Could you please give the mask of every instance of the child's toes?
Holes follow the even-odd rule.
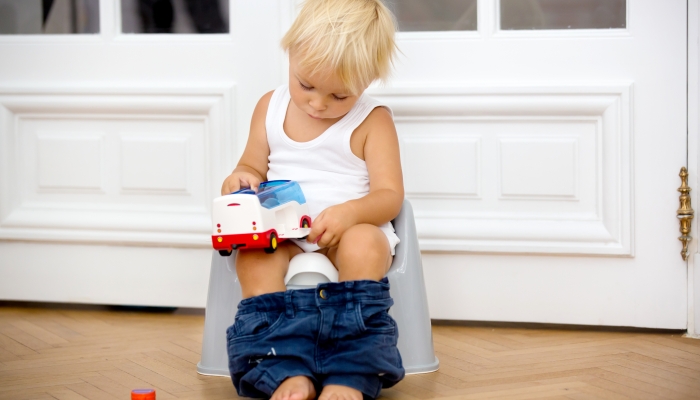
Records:
[[[315,398],[316,394],[314,386],[310,379],[305,376],[298,376],[289,378],[282,382],[272,395],[271,400],[309,400]]]
[[[359,390],[345,386],[339,385],[328,385],[323,388],[321,395],[319,396],[319,400],[362,400],[363,398],[362,394]]]

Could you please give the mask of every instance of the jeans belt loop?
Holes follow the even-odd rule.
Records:
[[[294,307],[292,297],[293,291],[289,290],[284,293],[286,311],[286,315],[289,319],[294,318],[295,313],[294,312]]]

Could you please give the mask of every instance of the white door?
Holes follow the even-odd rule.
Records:
[[[210,200],[219,194],[221,182],[235,164],[245,144],[251,114],[258,97],[286,80],[283,55],[278,42],[293,17],[293,4],[284,0],[250,1],[243,0],[219,1],[217,7],[201,10],[205,1],[177,0],[156,2],[149,0],[0,0],[0,299],[200,307],[205,305],[211,253],[210,232]]]
[[[415,32],[401,32],[398,43],[403,53],[391,85],[372,89],[372,93],[392,105],[401,142],[407,196],[415,207],[431,313],[433,319],[530,322],[685,329],[687,321],[687,269],[680,253],[678,207],[679,170],[686,163],[686,1],[628,0],[480,0],[456,2],[415,1],[392,1],[401,25]]]

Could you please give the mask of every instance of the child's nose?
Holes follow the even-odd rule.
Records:
[[[324,111],[326,107],[324,102],[321,98],[313,97],[309,102],[310,106],[314,109],[318,111]]]

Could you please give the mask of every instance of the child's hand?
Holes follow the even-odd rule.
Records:
[[[337,246],[343,233],[351,227],[357,224],[353,208],[346,203],[333,206],[326,209],[313,221],[311,230],[307,238],[307,242],[318,244],[319,247],[326,248]]]
[[[252,174],[248,172],[239,171],[235,171],[225,179],[222,186],[221,192],[222,196],[239,190],[243,187],[248,187],[252,189],[257,192],[258,187],[261,182],[259,178]]]

